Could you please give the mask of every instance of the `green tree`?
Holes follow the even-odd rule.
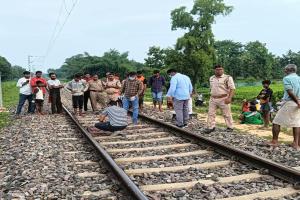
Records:
[[[216,63],[221,64],[225,69],[226,73],[230,74],[233,78],[236,78],[242,76],[243,69],[242,64],[243,45],[239,42],[234,42],[230,40],[225,40],[221,41],[217,41],[215,42],[216,56]]]
[[[298,52],[297,53],[290,50],[285,54],[283,55],[282,56],[280,60],[280,63],[282,66],[283,67],[288,64],[290,63],[295,64],[299,67],[300,67],[300,51]]]
[[[145,59],[145,64],[147,67],[160,69],[164,67],[165,65],[165,61],[166,55],[164,51],[164,49],[162,49],[159,47],[155,46],[151,46],[149,49],[148,54],[147,52],[148,58]]]
[[[24,68],[20,66],[15,65],[13,66],[12,66],[10,70],[12,80],[13,79],[17,79],[23,76],[23,72],[27,70],[25,69]]]
[[[272,66],[274,62],[274,56],[270,53],[269,53],[267,47],[266,49],[266,44],[264,44],[258,41],[254,41],[256,42],[250,42],[245,45],[245,50],[242,56],[243,68],[244,77],[251,77],[251,76],[257,79],[264,79],[268,78],[268,79],[272,78],[271,73],[272,75]]]
[[[108,72],[114,72],[119,73],[123,78],[127,72],[135,70],[141,69],[145,66],[141,63],[137,62],[133,60],[128,60],[128,52],[121,53],[114,49],[112,49],[104,53],[102,57],[96,56],[92,56],[87,53],[79,54],[66,59],[62,67],[56,70],[55,71],[60,78],[70,79],[76,73],[84,73],[97,74],[102,77]]]
[[[11,79],[11,65],[7,60],[7,59],[1,56],[0,57],[0,70],[2,78],[2,80],[6,80]]]
[[[195,0],[192,10],[188,12],[185,7],[181,7],[172,11],[171,13],[172,25],[172,30],[182,29],[187,31],[184,35],[178,39],[175,48],[179,53],[177,54],[183,57],[179,59],[183,62],[181,66],[176,66],[178,70],[182,71],[190,76],[194,86],[198,81],[203,81],[207,82],[208,75],[215,59],[214,40],[214,36],[212,30],[212,25],[215,21],[215,17],[219,15],[225,16],[231,12],[233,8],[230,6],[226,6],[223,0]]]

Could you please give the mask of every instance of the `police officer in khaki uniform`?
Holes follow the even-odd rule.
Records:
[[[93,111],[98,111],[102,109],[107,106],[107,95],[104,89],[104,86],[101,80],[98,79],[98,75],[93,75],[92,80],[91,80],[88,82],[90,94],[90,99],[92,106]]]
[[[232,102],[232,98],[234,95],[235,87],[234,82],[232,77],[224,74],[224,69],[221,65],[218,65],[214,66],[215,75],[211,77],[210,78],[210,89],[211,89],[210,93],[211,95],[209,103],[208,120],[207,119],[208,127],[204,132],[206,133],[210,133],[214,131],[215,131],[215,127],[216,123],[215,120],[217,108],[219,107],[222,111],[227,127],[226,131],[231,132],[233,131],[233,119],[232,117],[230,103]]]

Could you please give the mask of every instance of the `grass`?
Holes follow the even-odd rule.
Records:
[[[241,111],[242,103],[243,99],[252,100],[256,98],[260,91],[261,91],[262,87],[262,86],[257,85],[259,86],[242,86],[237,88],[235,92],[235,95],[233,101],[231,105],[232,115],[233,113],[233,119],[238,122],[238,118],[241,113]],[[210,96],[209,92],[210,92],[209,88],[204,88],[200,87],[202,88],[197,88],[197,93],[202,93],[206,102],[206,105],[201,107],[195,107],[193,108],[194,112],[201,113],[207,113],[208,111],[208,104]],[[270,86],[273,91],[276,102],[281,96],[282,98],[281,93],[283,90],[283,86],[281,82],[276,82],[275,84],[271,84],[271,86]],[[150,101],[151,103],[152,99],[150,89],[148,89],[146,94],[145,95],[145,101]],[[218,115],[222,115],[219,109],[217,112]],[[164,104],[166,104],[166,102],[164,99]],[[163,93],[166,94],[166,92]]]
[[[3,82],[2,85],[3,102],[3,106],[6,108],[9,108],[16,105],[18,103],[19,97],[18,98],[19,93],[18,89],[16,86],[16,82],[12,81],[8,81],[10,82]],[[10,113],[8,112],[0,112],[0,129],[1,129],[5,126],[9,125],[10,121],[11,123],[10,117]]]

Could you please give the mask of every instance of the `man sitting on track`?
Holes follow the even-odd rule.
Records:
[[[104,109],[104,110],[99,117],[99,121],[101,122],[95,124],[95,127],[90,127],[88,128],[89,132],[94,133],[106,133],[104,132],[99,132],[98,128],[99,129],[105,131],[113,132],[122,130],[126,128],[128,124],[127,117],[127,111],[123,108],[116,106],[116,102],[110,102],[110,103],[107,108]]]

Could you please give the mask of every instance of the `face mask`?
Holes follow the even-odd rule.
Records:
[[[172,78],[172,75],[167,75],[171,78]]]
[[[51,80],[55,80],[57,78],[52,78],[51,76]]]
[[[134,77],[129,77],[129,80],[134,80],[136,78]]]

